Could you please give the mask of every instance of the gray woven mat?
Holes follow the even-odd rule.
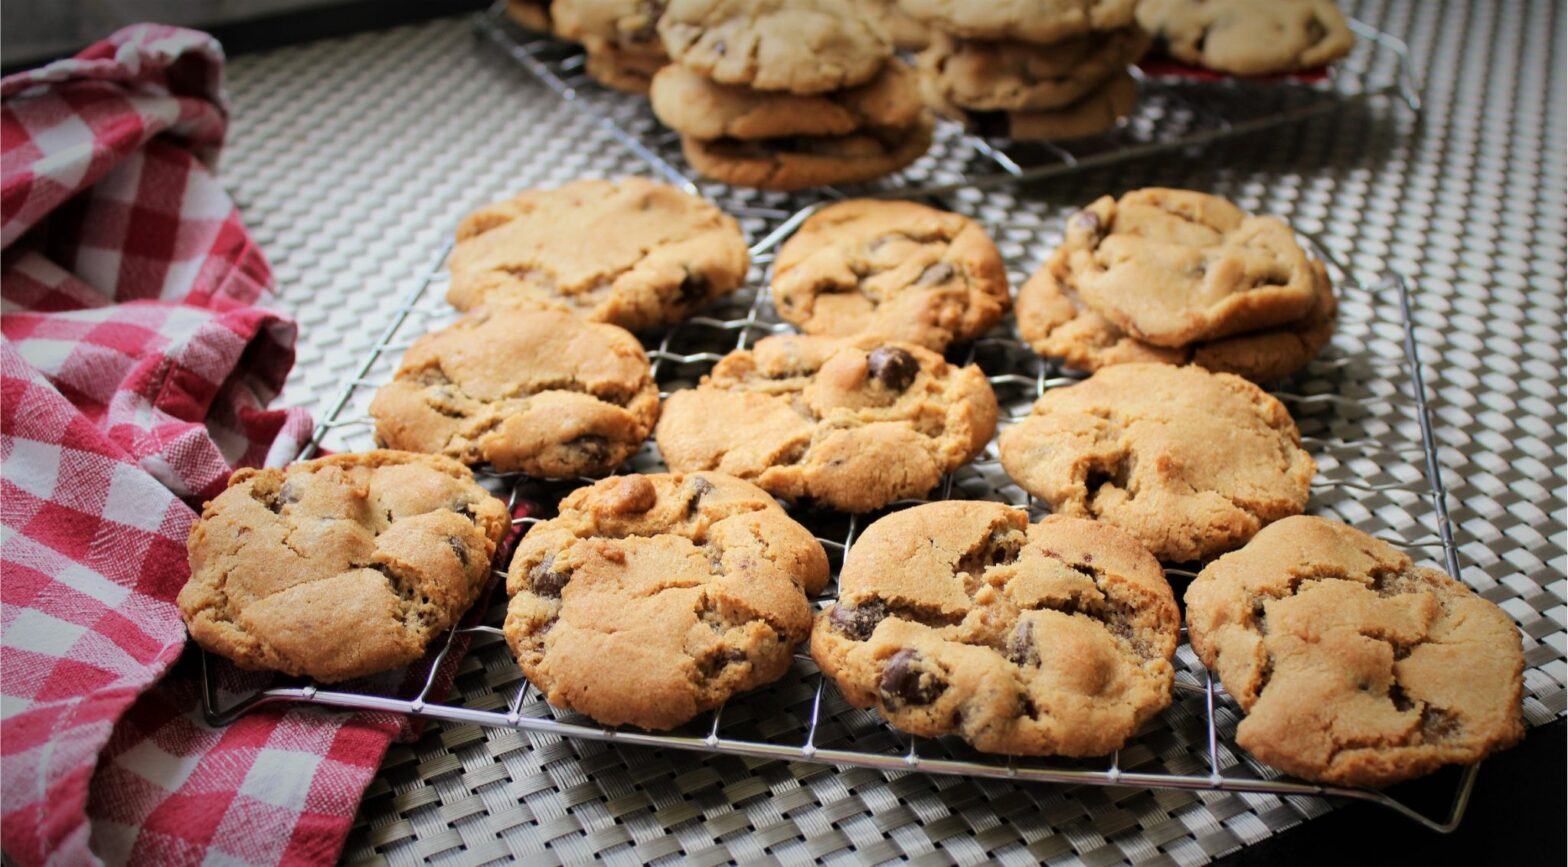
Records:
[[[1400,112],[1354,112],[1209,149],[1189,158],[1163,158],[1055,181],[1042,190],[988,193],[965,201],[975,212],[1057,214],[1100,193],[1153,184],[1211,189],[1312,232],[1359,271],[1397,270],[1414,278],[1419,329],[1466,580],[1518,619],[1526,637],[1528,721],[1536,725],[1564,714],[1564,200],[1565,120],[1561,5],[1475,1],[1467,3],[1350,3],[1358,17],[1409,40],[1427,87],[1423,123]],[[537,862],[682,860],[691,862],[913,859],[925,862],[1201,863],[1328,809],[1315,799],[1033,786],[663,752],[461,726],[431,726],[418,744],[394,746],[365,801],[344,858],[467,864],[514,856]],[[282,306],[302,321],[301,354],[285,400],[323,412],[466,210],[519,189],[581,176],[641,172],[644,166],[575,110],[472,40],[466,20],[450,20],[237,58],[229,68],[236,117],[222,174],[277,271]],[[516,675],[478,653],[458,681],[491,687]]]

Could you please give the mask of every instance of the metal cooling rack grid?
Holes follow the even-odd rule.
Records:
[[[858,193],[898,191],[907,194],[1036,180],[1158,154],[1192,148],[1338,111],[1364,108],[1373,102],[1400,103],[1418,115],[1421,109],[1420,85],[1406,44],[1401,39],[1355,19],[1348,19],[1358,43],[1350,55],[1332,66],[1323,82],[1255,81],[1232,78],[1199,81],[1180,75],[1146,75],[1136,67],[1132,72],[1140,81],[1140,100],[1131,115],[1112,132],[1064,142],[996,142],[964,131],[958,123],[939,119],[931,152],[893,177],[856,188]],[[679,135],[663,126],[653,114],[646,98],[605,88],[587,75],[581,47],[521,28],[505,14],[505,0],[500,0],[473,19],[476,35],[491,42],[561,97],[596,118],[601,127],[656,168],[667,180],[689,188],[696,176],[681,153]],[[759,204],[775,205],[781,194],[752,191]],[[720,185],[700,183],[711,198],[731,189]],[[833,197],[844,194],[824,187]]]
[[[208,661],[204,707],[210,722],[220,726],[265,703],[293,701],[524,730],[537,743],[568,738],[708,752],[752,758],[1062,784],[1239,793],[1258,811],[1296,807],[1299,796],[1331,796],[1377,802],[1435,831],[1452,831],[1462,817],[1478,768],[1453,771],[1453,797],[1435,820],[1386,792],[1321,786],[1288,780],[1233,746],[1239,713],[1184,641],[1177,653],[1177,687],[1172,705],[1107,761],[1016,758],[982,755],[955,738],[915,739],[889,728],[873,711],[850,708],[803,653],[783,680],[743,696],[670,735],[607,729],[581,715],[551,708],[523,677],[501,638],[504,597],[448,632],[419,689],[401,693],[386,680],[329,689],[306,683],[235,695],[219,688],[217,661]],[[1329,351],[1275,395],[1291,406],[1321,472],[1313,487],[1314,511],[1331,513],[1431,561],[1435,553],[1456,577],[1458,563],[1431,434],[1421,367],[1410,323],[1408,286],[1388,276],[1365,287],[1310,238],[1303,238],[1330,267],[1341,297],[1341,326]],[[725,352],[788,329],[773,314],[763,270],[777,246],[810,211],[809,207],[779,223],[757,215],[743,218],[752,230],[771,229],[752,247],[755,265],[747,288],[662,334],[644,337],[661,392],[691,385]],[[458,317],[443,301],[445,250],[398,310],[368,357],[321,423],[311,446],[348,450],[373,448],[366,408],[375,388],[388,380],[411,340]],[[1036,395],[1082,378],[1038,357],[1011,334],[1011,320],[952,360],[981,365],[998,393],[1006,424],[1025,415]],[[1046,511],[1002,474],[993,441],[982,456],[945,479],[936,495],[1001,501],[1028,510],[1034,520]],[[820,606],[836,595],[836,573],[859,530],[877,515],[852,516],[793,506],[790,513],[811,529],[829,552],[835,578],[817,601]],[[549,507],[580,482],[555,483],[480,473],[483,481],[512,505],[523,499]],[[460,636],[472,643],[456,674],[461,700],[433,700],[440,665]],[[1045,245],[1030,244],[1008,256],[1010,275],[1016,286]],[[981,220],[996,237],[1021,229],[1033,237],[1060,227]],[[629,465],[640,472],[664,470],[651,441]],[[1179,586],[1194,573],[1173,567],[1166,574]]]

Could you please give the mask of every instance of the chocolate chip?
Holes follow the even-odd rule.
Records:
[[[707,299],[711,288],[707,280],[701,275],[688,273],[678,287],[678,301],[684,305],[693,305],[701,303]]]
[[[713,45],[713,49],[718,55],[723,56],[727,53],[727,43],[723,40],[717,40]]]
[[[448,537],[447,541],[449,546],[457,557],[461,565],[466,568],[469,565],[468,552],[464,542],[456,537]]]
[[[913,382],[919,371],[919,363],[911,353],[898,347],[883,346],[871,351],[868,357],[869,372],[888,389],[897,392],[902,392]]]
[[[1074,571],[1093,580],[1097,574],[1093,567],[1087,565],[1082,563],[1075,563],[1068,566]]]
[[[1396,683],[1389,688],[1388,695],[1396,711],[1405,712],[1413,709],[1414,705],[1405,692],[1400,684]]]
[[[292,481],[286,481],[279,490],[278,497],[279,501],[283,504],[293,504],[299,502],[300,498],[300,494]]]
[[[879,683],[880,690],[885,700],[890,704],[927,705],[936,700],[946,689],[946,684],[930,672],[919,671],[916,667],[921,661],[921,657],[914,650],[904,649],[890,657],[884,667]]]
[[[1008,640],[1008,658],[1015,664],[1021,666],[1040,666],[1040,660],[1038,649],[1034,641],[1032,624],[1028,622],[1022,622]]]
[[[945,262],[941,262],[927,267],[920,275],[916,282],[920,285],[936,285],[944,282],[951,278],[955,272],[953,266]]]
[[[605,461],[609,455],[609,444],[606,437],[595,435],[585,435],[567,441],[564,445],[567,449],[579,453],[582,463],[599,464]]]
[[[876,627],[887,615],[886,605],[880,599],[871,599],[855,607],[840,603],[835,606],[829,617],[829,622],[839,633],[852,640],[864,641],[872,635]]]
[[[714,486],[706,480],[700,477],[692,477],[689,481],[689,486],[692,490],[692,494],[685,507],[685,516],[690,517],[695,514],[703,497],[714,490]]]
[[[1025,694],[1020,693],[1018,697],[1018,709],[1020,717],[1025,717],[1033,719],[1038,717],[1039,713],[1038,709],[1032,698]]]
[[[730,665],[746,661],[747,657],[745,652],[737,648],[725,648],[701,660],[699,664],[702,673],[705,678],[712,678],[720,674],[724,669]]]
[[[1453,736],[1460,731],[1461,725],[1457,716],[1450,712],[1429,705],[1423,709],[1421,717],[1421,733],[1424,741],[1429,742],[1442,740]]]
[[[547,558],[529,571],[530,590],[534,595],[546,598],[560,598],[563,589],[570,579],[569,575],[557,572],[552,570],[553,556]]]

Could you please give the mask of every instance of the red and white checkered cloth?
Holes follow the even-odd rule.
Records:
[[[205,864],[318,863],[335,859],[360,798],[400,720],[389,715],[330,715],[308,710],[256,713],[221,731],[202,724],[197,680],[181,669],[159,683],[181,655],[187,635],[172,600],[188,576],[185,541],[200,500],[218,493],[234,466],[286,463],[310,434],[303,411],[267,411],[294,360],[295,323],[253,305],[271,288],[271,272],[210,170],[226,128],[221,48],[209,35],[145,24],[123,30],[72,59],[0,80],[0,268],[0,410],[0,774],[0,825],[5,853],[23,865],[92,863]]]

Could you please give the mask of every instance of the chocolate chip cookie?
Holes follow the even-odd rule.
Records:
[[[1329,278],[1321,262],[1310,260],[1319,301],[1305,319],[1259,330],[1178,347],[1157,347],[1130,336],[1088,306],[1071,290],[1065,257],[1053,256],[1019,289],[1016,310],[1019,333],[1040,354],[1062,360],[1070,368],[1091,372],[1110,365],[1141,362],[1175,364],[1194,363],[1213,372],[1233,373],[1259,383],[1285,378],[1303,367],[1327,345],[1334,331],[1337,304]]]
[[[826,185],[866,183],[893,173],[912,164],[930,149],[934,127],[930,117],[923,115],[909,126],[892,128],[868,127],[844,136],[803,136],[751,141],[732,139],[705,140],[682,135],[682,153],[695,170],[714,180],[738,186],[769,190],[792,191]]]
[[[654,75],[670,63],[662,51],[640,51],[629,49],[613,41],[587,35],[582,41],[586,52],[585,69],[590,77],[609,88],[627,93],[645,95],[649,93]]]
[[[972,0],[899,0],[905,12],[936,30],[964,37],[986,39],[1012,39],[1045,44],[1056,43],[1073,36],[1093,30],[1109,30],[1127,27],[1133,23],[1136,0],[1014,0],[1010,2],[976,2]]]
[[[749,251],[737,222],[711,204],[671,186],[634,177],[617,180],[579,180],[554,189],[535,189],[477,210],[462,220],[448,265],[452,274],[447,301],[462,311],[479,306],[540,305],[568,310],[585,318],[636,330],[672,324],[741,285],[749,266]]]
[[[1506,613],[1438,570],[1417,567],[1399,550],[1353,528],[1325,518],[1300,516],[1282,520],[1261,531],[1245,548],[1216,560],[1201,572],[1185,594],[1192,647],[1247,714],[1237,729],[1238,743],[1263,761],[1306,779],[1351,786],[1380,786],[1428,773],[1443,765],[1473,763],[1523,737],[1521,705],[1523,660],[1518,629]]]
[[[758,342],[754,349],[733,352],[723,358],[697,388],[678,390],[668,398],[654,436],[669,467],[684,471],[717,470],[741,477],[786,500],[810,499],[836,509],[858,513],[927,493],[947,473],[966,463],[982,450],[995,430],[997,403],[988,381],[979,367],[952,367],[941,356],[923,348],[868,336],[846,339],[779,334]]]
[[[1354,36],[1334,0],[1142,0],[1135,11],[1139,25],[1156,36],[1167,53],[1186,63],[1243,76],[1282,73],[1322,66],[1347,55],[1354,46]]]
[[[1147,51],[1151,40],[1137,27],[1114,30],[1085,33],[1048,46],[1013,40],[969,40],[938,33],[919,58],[921,73],[938,102],[976,111],[1011,111],[1057,109],[1075,103],[1113,77],[1121,75]]]
[[[635,337],[617,326],[586,322],[560,310],[479,309],[452,326],[420,338],[406,354],[392,382],[379,391],[370,407],[379,446],[446,455],[468,464],[487,464],[496,472],[522,472],[535,477],[566,478],[606,474],[639,450],[658,417],[659,399],[647,357]]]
[[[896,512],[870,525],[846,554],[837,602],[819,615],[812,633],[812,656],[853,706],[875,707],[897,728],[924,736],[956,734],[983,751],[1027,755],[1099,756],[1119,748],[1145,721],[1170,703],[1180,618],[1171,590],[1155,558],[1124,533],[1104,524],[1054,514],[1031,526],[1024,512],[998,503],[947,500]]]
[[[670,58],[721,84],[744,85],[760,90],[820,93],[863,84],[874,76],[894,51],[886,33],[863,5],[839,0],[672,0],[658,27]]]
[[[1305,319],[1319,303],[1316,275],[1290,227],[1279,218],[1250,216],[1221,197],[1190,191],[1150,188],[1130,192],[1117,199],[1105,196],[1068,219],[1066,237],[1053,256],[1062,260],[1054,266],[1070,290],[1121,330],[1147,343],[1171,348]]]
[[[897,0],[862,0],[862,2],[888,35],[895,49],[902,51],[920,51],[928,46],[931,36],[931,30],[926,24],[910,15],[902,9]]]
[[[1204,559],[1242,545],[1268,523],[1304,511],[1316,465],[1300,447],[1300,434],[1283,404],[1254,385],[1236,376],[1164,364],[1125,364],[1105,368],[1079,384],[1048,390],[1035,404],[1029,417],[1004,430],[999,441],[1001,462],[1008,475],[1028,492],[1046,501],[1054,512],[1096,519],[1123,529],[1163,560],[1182,562]]]
[[[810,334],[841,336],[869,333],[916,344],[941,352],[953,341],[970,340],[985,332],[1004,315],[1010,303],[1005,266],[994,243],[977,223],[963,216],[907,201],[859,199],[833,204],[811,215],[781,247],[774,263],[772,293],[779,316]]]
[[[876,77],[861,86],[820,94],[805,95],[759,91],[740,86],[718,84],[681,65],[672,63],[659,71],[650,93],[654,112],[665,125],[687,136],[707,140],[726,138],[746,140],[772,139],[791,136],[844,136],[865,128],[904,128],[918,121],[924,109],[914,71],[903,60],[890,60]]]
[[[721,473],[620,475],[576,491],[561,502],[558,516],[534,527],[520,543],[508,572],[509,607],[503,631],[525,674],[553,706],[577,710],[604,724],[668,730],[723,702],[731,695],[776,680],[790,667],[793,651],[810,633],[811,611],[806,596],[822,590],[829,567],[821,544],[757,487]]]
[[[205,506],[187,541],[192,576],[177,597],[179,608],[195,642],[247,669],[271,670],[333,683],[396,668],[421,658],[431,640],[456,622],[490,579],[493,553],[510,523],[504,505],[476,484],[467,468],[445,457],[373,450],[300,462],[283,469],[244,469],[233,474],[225,491]]]

